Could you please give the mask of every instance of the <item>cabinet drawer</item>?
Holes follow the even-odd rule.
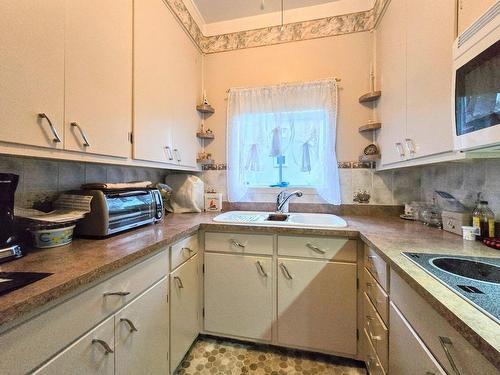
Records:
[[[391,299],[434,356],[445,369],[447,373],[453,374],[455,373],[451,366],[444,349],[443,344],[448,348],[450,354],[459,370],[461,375],[475,375],[473,374],[489,375],[498,374],[498,370],[478,351],[468,343],[466,339],[458,332],[436,311],[396,273],[391,269]],[[449,339],[448,343],[441,343],[440,337]],[[391,321],[391,332],[392,330],[392,319]]]
[[[391,331],[390,336],[390,374],[424,374],[447,375],[406,320],[391,301],[390,306]]]
[[[261,235],[237,233],[205,233],[205,250],[209,251],[228,252],[246,254],[262,254],[273,255],[273,235]]]
[[[334,238],[322,237],[311,237],[289,236],[278,236],[278,254],[281,256],[291,256],[317,258],[322,259],[349,262],[356,262],[357,241],[339,237]]]
[[[385,323],[388,324],[388,296],[383,289],[378,283],[368,270],[365,267],[364,272],[364,285],[363,289],[375,307],[377,311],[382,318]]]
[[[126,304],[161,278],[166,275],[168,268],[168,254],[166,250],[112,277],[44,312],[30,320],[0,335],[0,346],[2,350],[2,359],[0,363],[0,374],[24,374],[36,367],[72,342],[77,338]],[[103,296],[110,292],[123,292],[130,293],[124,296],[113,295]],[[23,353],[23,360],[19,362],[19,353]]]
[[[171,246],[171,270],[175,269],[182,264],[187,260],[197,254],[199,249],[198,235],[197,234],[181,240]]]
[[[365,247],[364,260],[364,265],[370,272],[373,276],[380,284],[385,291],[389,291],[388,286],[388,267],[385,261],[372,249],[368,247]]]
[[[363,318],[364,322],[364,328],[377,354],[381,364],[386,372],[388,371],[388,359],[389,331],[378,313],[366,294],[364,294],[364,314]]]
[[[366,365],[369,375],[384,375],[386,374],[382,366],[374,348],[370,340],[368,333],[364,331],[366,346],[367,353],[366,354]]]

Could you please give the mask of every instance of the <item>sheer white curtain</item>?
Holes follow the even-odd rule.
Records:
[[[315,188],[320,196],[329,203],[340,204],[339,178],[335,146],[336,142],[337,104],[338,89],[335,79],[310,82],[251,88],[236,88],[229,91],[227,111],[228,200],[232,202],[240,201],[247,192],[250,187],[278,186],[308,187]]]

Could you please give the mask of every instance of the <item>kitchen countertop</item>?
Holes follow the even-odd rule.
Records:
[[[500,253],[475,241],[463,241],[459,236],[394,217],[346,216],[348,227],[339,229],[310,229],[287,227],[270,227],[249,225],[213,223],[214,213],[168,215],[163,223],[147,226],[102,240],[76,239],[72,244],[57,248],[32,251],[24,258],[0,265],[0,272],[49,272],[53,275],[0,297],[0,325],[8,326],[41,309],[44,305],[63,297],[166,246],[201,229],[218,231],[237,230],[265,233],[282,233],[347,236],[351,238],[359,238],[378,252],[402,278],[406,281],[476,348],[500,370],[500,325],[464,300],[401,254],[402,251],[492,257],[500,258]]]

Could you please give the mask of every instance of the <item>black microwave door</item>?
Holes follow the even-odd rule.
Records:
[[[456,71],[455,105],[456,127],[456,132],[457,136],[473,132],[500,124],[500,41],[497,42],[475,57]]]

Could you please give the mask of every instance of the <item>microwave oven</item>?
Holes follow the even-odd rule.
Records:
[[[453,49],[453,100],[454,115],[453,127],[454,147],[455,151],[465,151],[489,148],[495,149],[500,146],[500,2],[497,2],[478,19],[456,39]]]

